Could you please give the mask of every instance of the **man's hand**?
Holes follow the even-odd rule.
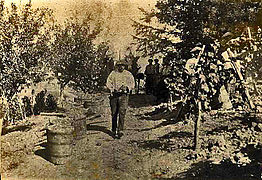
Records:
[[[104,86],[103,87],[102,91],[104,91],[106,93],[110,93],[111,91],[108,87]]]
[[[119,92],[127,92],[128,91],[128,87],[123,85],[122,85],[119,90],[121,91]]]

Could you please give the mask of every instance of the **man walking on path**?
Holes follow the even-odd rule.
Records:
[[[116,64],[116,69],[110,73],[109,77],[108,75],[106,86],[110,90],[111,94],[109,98],[110,98],[110,103],[112,119],[112,131],[113,133],[115,138],[119,138],[123,135],[122,131],[124,130],[124,123],[126,112],[128,106],[129,92],[135,88],[135,81],[133,76],[129,71],[125,70],[125,62],[119,60]]]
[[[146,85],[146,94],[151,94],[153,93],[154,79],[155,72],[154,67],[153,63],[152,65],[153,60],[151,59],[148,60],[149,64],[146,67],[145,73],[146,77],[146,82],[145,87]]]

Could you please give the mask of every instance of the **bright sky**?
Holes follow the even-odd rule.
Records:
[[[42,6],[50,8],[54,10],[54,14],[56,17],[58,21],[63,21],[66,17],[70,16],[69,10],[73,10],[72,9],[77,7],[77,5],[82,4],[90,4],[90,2],[104,2],[107,4],[113,4],[118,3],[122,1],[126,1],[132,4],[133,4],[133,9],[129,11],[129,9],[126,13],[130,15],[135,16],[131,18],[134,19],[138,20],[139,17],[135,17],[136,16],[138,15],[139,11],[135,9],[139,7],[146,8],[144,9],[149,9],[153,8],[157,0],[31,0],[33,7],[40,7]],[[113,51],[115,52],[115,55],[117,58],[119,50],[121,55],[123,52],[128,46],[132,40],[132,36],[131,36],[134,32],[131,25],[132,21],[128,18],[119,18],[117,15],[114,20],[115,21],[110,23],[113,24],[113,32],[110,33],[115,33],[115,34],[110,41],[113,47]],[[29,2],[29,0],[5,0],[6,4],[7,5],[11,3],[12,2],[18,4],[16,5],[23,4]]]
[[[120,2],[121,1],[126,1],[131,3],[134,4],[135,7],[152,8],[155,4],[158,1],[156,0],[31,0],[31,1],[34,7],[44,6],[53,9],[58,20],[63,19],[68,15],[68,10],[70,10],[80,4],[88,4],[91,2],[103,2],[107,4],[116,3]],[[30,0],[5,0],[6,4],[7,5],[8,5],[12,2],[18,4],[24,4],[30,1]]]
[[[39,6],[46,5],[51,8],[54,8],[60,10],[62,9],[71,7],[79,3],[88,3],[92,1],[97,1],[109,3],[117,3],[121,1],[121,0],[35,0],[31,0],[32,4],[36,6]],[[122,0],[123,1],[129,1],[130,3],[134,3],[141,7],[150,6],[154,5],[157,1],[158,0]],[[4,1],[8,4],[12,2],[13,2],[18,4],[23,3],[21,4],[29,2],[29,0],[6,0]]]

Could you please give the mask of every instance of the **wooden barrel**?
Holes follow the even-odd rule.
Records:
[[[72,149],[73,133],[74,129],[70,126],[60,125],[56,124],[48,127],[47,132],[47,149],[49,156],[49,160],[53,163],[58,165],[59,164],[65,164],[70,158],[72,153]]]
[[[100,99],[88,100],[84,101],[83,105],[85,109],[89,108],[91,112],[93,112],[95,114],[99,114],[103,113],[103,112],[105,109],[106,108],[109,106],[109,100],[108,96],[105,96]]]
[[[73,132],[74,139],[78,140],[84,138],[86,135],[87,129],[86,125],[87,127],[86,120],[86,116],[80,116],[78,117],[74,117],[73,120],[72,124],[74,128],[74,134]]]

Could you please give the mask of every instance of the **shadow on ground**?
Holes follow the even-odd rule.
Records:
[[[32,125],[31,124],[29,125],[19,125],[12,127],[3,127],[2,131],[2,135],[5,135],[12,132],[19,131],[30,131],[28,130],[32,129]]]
[[[139,147],[148,150],[153,150],[153,149],[166,151],[169,152],[170,152],[177,149],[192,149],[192,145],[189,139],[193,137],[193,134],[189,132],[184,132],[184,131],[182,132],[171,132],[163,136],[162,136],[155,140],[137,141],[130,141],[130,143],[139,145],[137,146]],[[188,140],[188,142],[183,141],[186,137]],[[177,138],[175,141],[171,141],[170,139],[174,139]]]
[[[108,128],[103,126],[97,125],[88,124],[86,127],[87,127],[87,131],[99,131],[109,135],[109,136],[114,137],[113,133]]]
[[[217,127],[211,130],[206,132],[206,135],[211,135],[218,134],[224,132],[232,132],[241,128],[239,126],[231,128],[227,126],[220,126],[222,127]]]
[[[152,111],[145,114],[141,116],[140,115],[140,120],[155,121],[162,120],[166,120],[164,121],[163,121],[159,124],[151,128],[148,128],[140,130],[141,131],[147,131],[158,128],[172,124],[175,124],[183,120],[185,118],[182,118],[181,113],[181,105],[178,105],[175,109],[171,111],[164,107],[157,108]]]
[[[240,121],[240,123],[238,124],[234,124],[234,127],[230,127],[227,125],[222,126],[218,127],[215,128],[211,130],[206,132],[207,135],[211,135],[218,134],[224,132],[232,132],[236,130],[245,128],[249,128],[253,126],[252,123],[261,121],[256,117],[248,116],[235,116],[230,118],[230,121],[235,122]],[[258,127],[255,127],[256,132],[261,130],[256,128]]]
[[[176,119],[178,120],[166,120],[160,123],[153,127],[149,128],[141,129],[137,131],[143,132],[144,131],[149,131],[159,128],[170,125],[178,123],[179,122],[183,120],[179,119]]]
[[[179,132],[171,132],[163,136],[159,137],[159,139],[170,139],[178,137],[180,138],[185,137],[193,137],[193,134],[191,132],[181,131]]]
[[[210,161],[204,161],[193,164],[190,169],[184,172],[179,174],[175,177],[171,178],[157,178],[163,180],[168,179],[173,180],[171,179],[178,180],[256,180],[261,179],[262,168],[261,161],[262,160],[261,155],[261,150],[262,150],[261,146],[254,147],[254,145],[248,145],[248,146],[242,149],[241,151],[246,153],[249,158],[250,158],[251,162],[250,164],[244,165],[233,164],[230,160],[226,160],[219,164],[214,164]]]
[[[220,164],[213,164],[209,161],[205,161],[207,162],[200,162],[192,165],[190,169],[187,171],[178,175],[177,177],[169,178],[157,178],[163,180],[169,180],[167,179],[174,180],[256,180],[260,179],[260,169],[259,165],[254,163],[246,166],[238,166],[237,164],[233,164],[229,161],[226,161]]]
[[[143,115],[141,116],[140,114],[140,120],[155,121],[163,120],[161,122],[155,126],[150,128],[147,128],[139,130],[140,131],[148,131],[159,128],[173,124],[175,124],[183,120],[184,119],[179,117],[181,117],[179,112],[179,108],[175,109],[172,111],[168,110],[167,108],[162,107],[158,108],[157,108],[150,112],[146,113]]]
[[[43,143],[38,144],[38,146],[42,147],[42,148],[35,151],[34,154],[41,157],[46,160],[50,162],[49,157],[50,157],[49,153],[47,149],[47,142],[43,142]]]
[[[151,106],[156,105],[156,97],[152,95],[140,94],[133,94],[129,96],[129,106],[133,108],[137,108]]]
[[[149,112],[140,117],[141,120],[159,120],[163,119],[168,120],[175,119],[177,117],[178,113],[176,110],[170,111],[164,108],[158,108],[151,112]]]

